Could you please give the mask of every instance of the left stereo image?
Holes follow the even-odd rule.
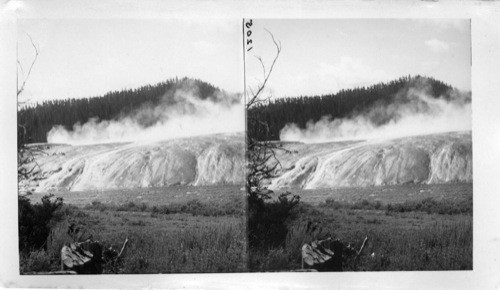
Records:
[[[124,274],[240,272],[247,271],[246,255],[245,142],[245,110],[243,96],[243,61],[241,45],[241,20],[169,20],[73,19],[57,20],[29,19],[18,21],[17,63],[18,131],[18,204],[20,273],[25,275],[44,274]]]

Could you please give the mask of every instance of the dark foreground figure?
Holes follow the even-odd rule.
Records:
[[[129,239],[126,239],[122,247],[122,249],[119,253],[112,248],[105,248],[100,242],[88,240],[80,243],[72,243],[72,244],[63,246],[61,250],[61,272],[68,271],[73,272],[76,274],[102,274],[103,270],[102,265],[106,263],[113,262],[119,259],[122,255],[125,247]]]
[[[366,237],[361,247],[357,252],[350,244],[346,245],[338,239],[333,240],[330,238],[314,241],[309,244],[304,244],[302,248],[302,269],[304,269],[304,262],[309,269],[313,269],[321,272],[326,271],[337,271],[335,272],[343,271],[343,265],[346,260],[351,257],[358,258],[364,247],[368,238]]]

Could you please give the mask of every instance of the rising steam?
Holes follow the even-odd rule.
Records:
[[[333,119],[329,116],[324,116],[316,123],[309,121],[304,129],[293,123],[287,124],[280,132],[280,141],[298,141],[306,143],[315,143],[333,141],[379,139],[387,139],[410,136],[456,131],[466,131],[471,130],[471,95],[457,90],[449,90],[446,95],[435,98],[429,94],[429,86],[426,80],[421,80],[408,89],[403,90],[396,94],[390,104],[379,103],[359,113],[351,115],[350,117]]]
[[[205,99],[201,99],[198,94],[199,90],[194,83],[187,81],[181,88],[165,93],[160,103],[155,106],[148,104],[144,105],[126,116],[122,116],[114,120],[100,120],[96,118],[92,118],[85,124],[76,123],[71,130],[67,130],[62,126],[58,125],[53,127],[47,134],[48,143],[63,143],[77,145],[119,142],[143,142],[163,140],[211,134],[240,132],[244,131],[244,117],[243,104],[239,96],[219,92]]]

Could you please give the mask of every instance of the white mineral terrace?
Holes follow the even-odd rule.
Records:
[[[79,146],[40,144],[36,146],[43,149],[43,153],[37,154],[36,159],[40,167],[30,180],[20,181],[21,190],[44,192],[55,190],[83,191],[87,190],[147,187],[159,187],[177,185],[204,185],[243,184],[245,180],[245,171],[244,152],[245,146],[244,135],[240,133],[195,137],[148,143],[122,143]],[[353,141],[307,144],[295,142],[284,142],[283,147],[291,152],[277,150],[277,156],[283,166],[277,172],[277,177],[270,181],[270,187],[274,189],[287,187],[305,189],[384,185],[414,183],[427,183],[472,182],[472,140],[470,131],[408,137],[388,140]]]

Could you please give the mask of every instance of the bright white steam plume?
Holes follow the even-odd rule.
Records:
[[[424,80],[414,83],[412,87],[396,94],[391,104],[378,104],[362,112],[346,118],[339,118],[332,120],[331,116],[325,116],[315,123],[310,121],[306,124],[306,128],[301,128],[293,123],[287,124],[280,132],[280,141],[298,141],[306,143],[315,143],[332,141],[378,139],[388,139],[406,136],[421,135],[445,132],[471,130],[472,126],[471,116],[471,93],[465,93],[454,90],[447,91],[448,98],[441,97],[435,98],[429,95],[428,81]]]
[[[47,134],[48,143],[64,143],[77,145],[118,142],[142,142],[155,141],[210,134],[240,132],[244,132],[244,107],[240,96],[217,92],[214,96],[204,99],[199,99],[197,87],[193,82],[186,82],[181,89],[167,92],[163,97],[159,105],[155,106],[148,104],[142,106],[127,116],[122,116],[114,120],[99,120],[93,117],[85,124],[76,123],[71,130],[67,130],[62,126],[58,125],[53,127]]]

